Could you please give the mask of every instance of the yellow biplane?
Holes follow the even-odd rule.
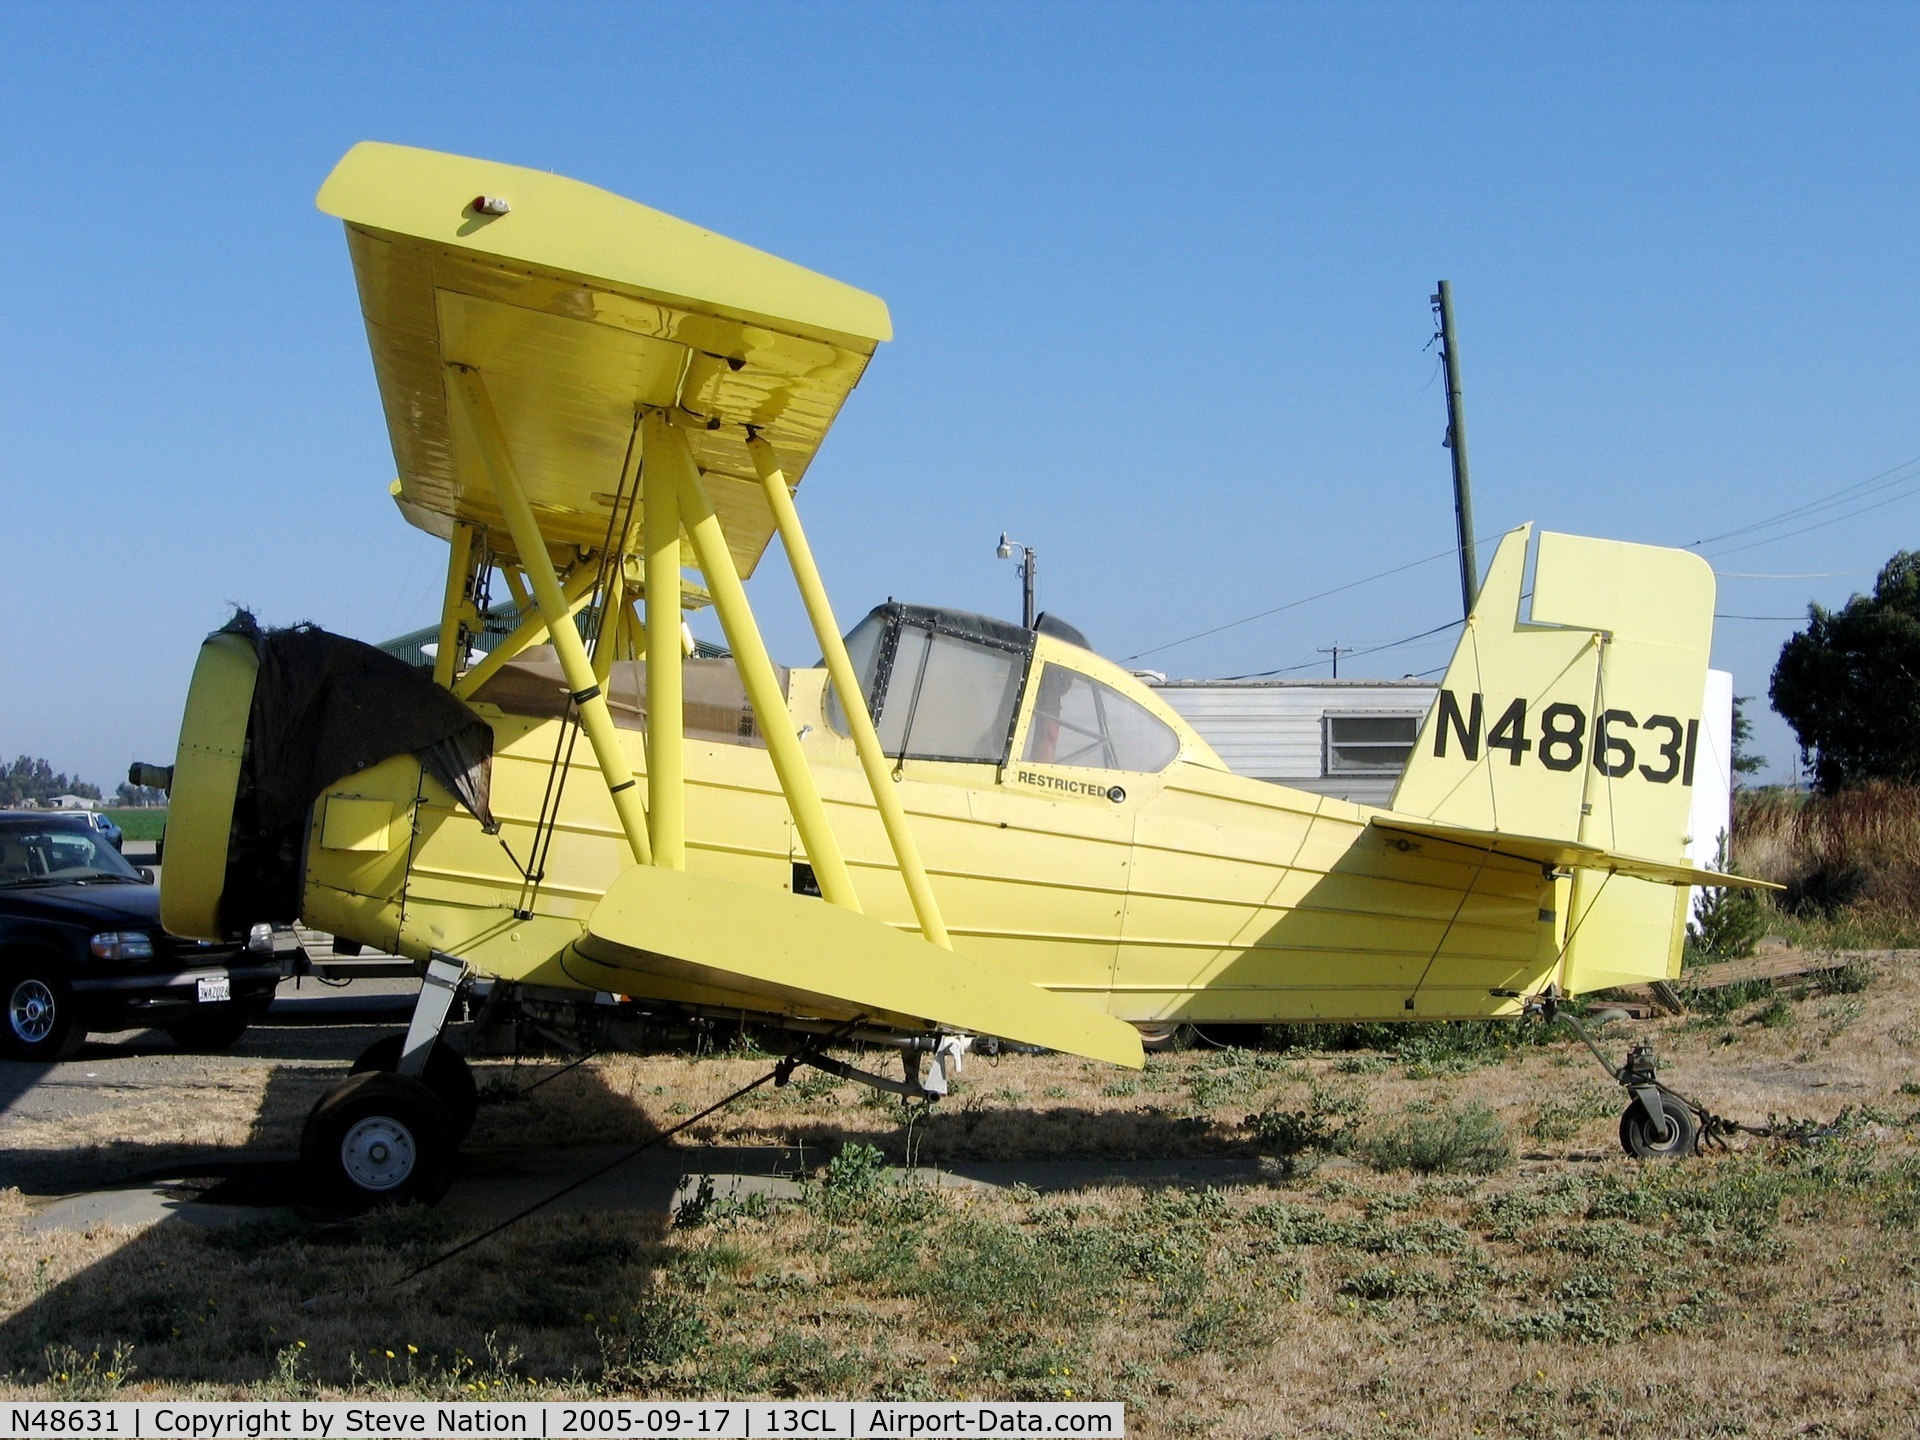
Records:
[[[458,987],[479,976],[535,1014],[597,996],[606,1011],[752,1019],[805,1039],[896,1044],[907,1060],[897,1091],[932,1096],[966,1045],[1026,1044],[1138,1067],[1144,1030],[1180,1023],[1508,1017],[1585,991],[1676,976],[1689,885],[1741,883],[1685,859],[1715,587],[1704,562],[1677,551],[1521,530],[1504,538],[1391,808],[1374,809],[1238,776],[1153,691],[1045,616],[1032,628],[946,609],[887,603],[841,636],[796,510],[793,495],[891,322],[878,298],[601,190],[542,172],[371,142],[346,155],[317,197],[345,225],[407,520],[450,545],[433,673],[314,627],[262,632],[244,613],[201,648],[172,774],[161,911],[170,932],[211,939],[290,919],[420,961],[426,978],[411,1026],[316,1106],[304,1148],[321,1181],[348,1202],[438,1197],[474,1106],[465,1060],[437,1041]],[[812,669],[773,664],[743,587],[777,534],[823,654]],[[1644,1069],[1622,1129],[1635,1154],[1690,1150],[1696,1119]],[[711,604],[730,655],[694,659],[683,615]],[[512,630],[481,649],[496,574],[511,595]]]

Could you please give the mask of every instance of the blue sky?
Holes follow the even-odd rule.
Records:
[[[876,291],[896,325],[809,478],[801,506],[843,619],[890,595],[1017,614],[1017,579],[992,550],[1002,528],[1040,549],[1042,600],[1120,658],[1444,549],[1453,522],[1427,296],[1442,275],[1455,286],[1481,534],[1522,523],[1670,545],[1728,532],[1920,456],[1918,10],[1843,6],[487,6],[38,6],[0,7],[0,491],[12,609],[0,752],[40,754],[111,789],[130,758],[170,759],[194,649],[232,603],[378,640],[433,617],[444,549],[401,523],[385,493],[392,470],[339,225],[311,207],[320,180],[353,141],[378,137],[563,171]],[[1318,646],[1384,644],[1454,617],[1459,581],[1447,560],[1148,657],[1172,675],[1226,675],[1324,662]],[[1920,481],[1879,510],[1717,558],[1724,614],[1784,617],[1864,588],[1893,549],[1920,544]],[[1715,659],[1759,696],[1791,620],[1721,620]],[[776,654],[803,664],[815,651],[777,565],[752,585]],[[1350,673],[1398,675],[1444,664],[1447,636],[1349,662]],[[1766,715],[1760,745],[1784,774],[1791,735]]]

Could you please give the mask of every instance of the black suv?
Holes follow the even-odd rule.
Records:
[[[150,873],[138,870],[85,820],[56,813],[0,813],[0,997],[6,1005],[0,1027],[0,1051],[13,1058],[51,1060],[71,1055],[91,1031],[161,1026],[186,1049],[222,1049],[232,1045],[270,1001],[281,975],[268,926],[258,926],[245,944],[184,941],[166,934],[160,925],[158,892]]]

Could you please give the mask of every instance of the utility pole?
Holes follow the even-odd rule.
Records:
[[[1472,513],[1464,407],[1450,286],[1443,278],[1431,300],[1440,324],[1441,355],[1447,386],[1448,429],[1443,445],[1450,450],[1455,495],[1457,536],[1464,615],[1470,614],[1477,599],[1479,585]]]
[[[1337,680],[1339,658],[1341,654],[1353,654],[1353,647],[1342,646],[1337,641],[1332,647],[1318,647],[1318,653],[1329,653],[1332,658],[1332,678]]]
[[[1003,532],[996,550],[997,558],[1006,559],[1019,555],[1018,574],[1023,586],[1023,625],[1028,631],[1034,628],[1037,616],[1037,556],[1033,548],[1012,540]]]

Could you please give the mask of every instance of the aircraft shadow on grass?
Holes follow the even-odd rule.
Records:
[[[134,1137],[68,1151],[0,1154],[8,1179],[35,1200],[116,1186],[161,1191],[186,1210],[152,1224],[110,1254],[56,1284],[39,1279],[72,1241],[60,1232],[16,1232],[15,1285],[34,1297],[0,1324],[0,1386],[37,1384],[55,1375],[105,1374],[118,1351],[140,1380],[248,1385],[292,1373],[335,1383],[457,1368],[456,1356],[516,1349],[521,1373],[563,1377],[620,1349],[625,1331],[605,1336],[610,1317],[637,1314],[659,1261],[675,1181],[683,1171],[797,1174],[850,1142],[875,1143],[896,1162],[907,1159],[908,1134],[890,1112],[849,1104],[843,1125],[722,1111],[712,1138],[777,1135],[782,1144],[692,1146],[627,1174],[617,1208],[577,1214],[558,1206],[552,1223],[514,1228],[408,1284],[391,1283],[478,1228],[473,1196],[492,1185],[491,1212],[507,1215],[589,1168],[583,1161],[568,1172],[533,1165],[534,1147],[476,1145],[462,1159],[462,1177],[443,1206],[354,1219],[318,1210],[293,1152],[313,1097],[339,1076],[332,1066],[276,1067],[245,1141],[193,1150]],[[1123,1157],[1222,1154],[1190,1120],[1145,1109],[1033,1108],[1011,1103],[952,1109],[918,1122],[913,1159],[967,1171],[969,1156],[1054,1162],[1071,1155],[1111,1160],[1110,1174],[1093,1165],[1075,1184],[1127,1181]],[[669,1101],[625,1095],[586,1067],[569,1077],[568,1106],[598,1115],[596,1160],[659,1132]],[[342,1070],[374,1031],[341,1027],[324,1042]],[[0,1084],[12,1104],[46,1074],[45,1067],[4,1066]],[[144,1039],[84,1051],[81,1059],[146,1053]],[[1202,1183],[1161,1173],[1143,1180],[1150,1185]],[[527,1081],[552,1072],[545,1064],[520,1069]]]

